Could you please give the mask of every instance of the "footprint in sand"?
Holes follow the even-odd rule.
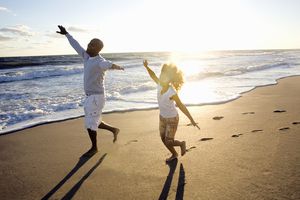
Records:
[[[244,134],[235,134],[230,137],[238,137]]]
[[[291,129],[288,127],[282,127],[284,128],[280,128],[277,130],[281,131],[285,131]]]
[[[241,114],[245,115],[250,114],[255,114],[255,112],[245,112]]]
[[[258,130],[253,130],[251,131],[252,133],[264,131],[260,129],[256,129]]]
[[[271,175],[273,173],[271,171],[267,170],[266,170],[262,172],[264,176],[265,175]]]
[[[196,146],[193,146],[188,148],[187,147],[186,152],[192,151],[191,150],[196,148]]]
[[[299,121],[296,121],[291,123],[294,125],[299,125],[300,123]]]
[[[213,120],[220,120],[224,118],[223,116],[217,116],[213,117]]]
[[[198,141],[205,141],[212,140],[214,138],[202,138]]]
[[[277,113],[282,113],[287,111],[285,110],[275,110],[272,112]]]
[[[138,142],[138,140],[132,140],[128,141],[125,145],[129,145],[129,144],[134,142]]]

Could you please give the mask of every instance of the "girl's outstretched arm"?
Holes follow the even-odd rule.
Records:
[[[194,120],[190,113],[186,107],[181,101],[178,95],[177,94],[171,97],[176,103],[176,104],[179,108],[190,120],[193,126],[197,127],[199,130],[200,128]]]
[[[155,81],[157,85],[159,82],[159,80],[155,73],[148,67],[148,63],[147,60],[144,60],[143,63],[144,67],[146,68],[149,75],[153,80],[154,81]]]

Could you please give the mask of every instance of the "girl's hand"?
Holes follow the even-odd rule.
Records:
[[[194,121],[191,121],[191,124],[196,127],[200,130],[200,127],[197,125],[199,124]]]
[[[144,59],[143,64],[145,67],[148,67],[148,63],[146,59],[145,61]]]

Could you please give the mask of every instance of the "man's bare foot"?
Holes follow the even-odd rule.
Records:
[[[181,156],[185,155],[186,151],[186,143],[187,142],[183,141],[180,147],[181,147]]]
[[[177,159],[178,155],[176,153],[175,155],[173,154],[172,156],[166,159],[166,162],[170,162],[175,159]]]
[[[113,132],[112,132],[114,136],[113,142],[114,144],[117,140],[118,135],[120,131],[120,129],[116,128],[115,128]]]
[[[86,152],[83,156],[86,157],[91,157],[98,152],[98,149],[96,148],[92,148]]]

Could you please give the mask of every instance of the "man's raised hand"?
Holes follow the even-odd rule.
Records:
[[[58,27],[60,30],[61,31],[57,31],[55,32],[63,35],[66,35],[68,33],[65,28],[61,25],[58,25]]]

